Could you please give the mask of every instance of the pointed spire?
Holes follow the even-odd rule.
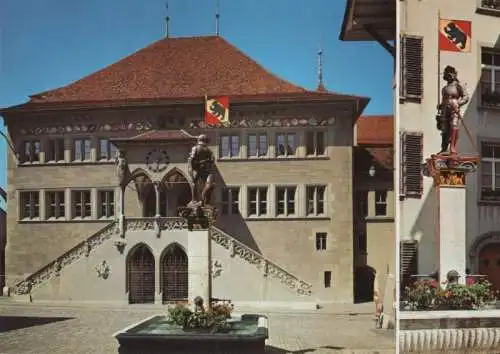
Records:
[[[323,51],[321,45],[320,48],[318,51],[318,84],[317,91],[326,91],[323,81],[323,57],[322,59]]]
[[[167,38],[169,38],[169,23],[170,19],[168,9],[168,0],[165,5],[166,7],[166,15],[165,19],[166,23],[165,36]]]
[[[217,0],[216,3],[216,12],[215,16],[216,20],[216,36],[219,36],[220,31],[219,30],[219,21],[220,17],[219,10],[219,0]]]

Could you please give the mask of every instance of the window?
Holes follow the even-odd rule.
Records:
[[[421,133],[409,132],[404,132],[401,139],[402,145],[402,154],[401,183],[401,194],[408,198],[421,198],[423,191],[423,179],[421,166],[423,159],[423,136]]]
[[[326,250],[327,234],[326,232],[320,232],[316,233],[316,250]]]
[[[500,143],[496,144],[490,143],[482,143],[481,146],[481,200],[488,201],[500,201]]]
[[[295,214],[295,203],[296,187],[278,187],[276,192],[277,196],[276,211],[276,215],[281,216],[287,216]]]
[[[240,191],[239,187],[227,187],[222,192],[222,215],[233,215],[239,213],[239,191]]]
[[[331,286],[331,280],[332,276],[331,271],[325,271],[324,274],[324,287],[326,288],[330,288]]]
[[[325,155],[326,151],[325,140],[326,132],[307,132],[306,139],[306,154],[309,155],[318,156]]]
[[[20,198],[21,202],[20,215],[21,219],[32,219],[39,218],[40,214],[39,195],[39,191],[31,191],[29,192],[20,192]]]
[[[248,214],[252,216],[263,216],[267,215],[267,187],[249,187],[248,190],[249,197],[248,200]]]
[[[109,218],[114,216],[115,215],[114,208],[115,204],[114,199],[114,191],[112,190],[107,190],[105,191],[99,191],[98,195],[99,205],[99,211],[98,216],[100,217]]]
[[[325,214],[324,200],[326,187],[324,186],[308,186],[306,189],[307,211],[307,215],[321,215]]]
[[[296,153],[296,135],[293,133],[281,133],[276,135],[276,152],[277,156],[294,156]]]
[[[64,161],[65,159],[64,155],[65,147],[65,143],[64,139],[60,138],[56,139],[50,139],[48,145],[48,150],[46,153],[46,160],[51,162],[55,162]]]
[[[402,99],[415,102],[420,103],[423,95],[423,38],[421,37],[404,35],[400,39],[401,60],[400,95]]]
[[[74,141],[73,160],[76,161],[87,161],[91,160],[91,140],[89,139],[76,139]]]
[[[237,135],[225,135],[220,137],[219,156],[222,158],[226,158],[237,157],[239,156],[240,146],[239,138],[241,138]]]
[[[248,149],[247,151],[248,157],[258,157],[267,156],[268,150],[268,139],[267,134],[252,134],[248,136]]]
[[[40,162],[40,148],[41,146],[40,141],[36,140],[31,140],[33,141],[27,141],[23,142],[23,152],[21,158],[21,162],[26,163]]]
[[[375,215],[378,216],[387,216],[387,191],[375,191]]]
[[[477,11],[477,12],[482,14],[489,15],[499,16],[500,14],[500,1],[498,0],[480,0],[480,6]]]
[[[73,217],[78,218],[87,218],[91,217],[91,192],[87,190],[82,191],[72,191],[73,211]]]
[[[46,193],[47,212],[46,217],[49,218],[65,218],[65,191],[51,191]]]
[[[108,139],[99,139],[99,160],[109,160],[113,159],[116,155],[117,150],[115,145],[111,143]]]
[[[485,107],[500,107],[500,51],[486,50],[484,48],[481,57],[482,70],[481,79],[481,105]]]

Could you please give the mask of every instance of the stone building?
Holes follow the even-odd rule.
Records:
[[[212,297],[232,299],[235,303],[268,302],[321,303],[354,301],[354,270],[364,246],[354,236],[354,193],[355,123],[368,102],[366,98],[319,90],[310,91],[276,77],[222,38],[214,37],[165,38],[99,71],[66,86],[31,96],[28,102],[2,110],[10,138],[18,153],[8,155],[6,278],[11,296],[28,296],[33,300],[63,300],[136,303],[161,303],[188,299],[194,294],[192,286],[207,271],[212,280]],[[187,229],[186,220],[177,216],[177,209],[191,199],[186,161],[196,135],[207,134],[216,159],[217,171],[214,200],[219,216],[207,233],[210,241],[203,246],[203,234]],[[211,97],[229,95],[231,127],[207,126],[203,120],[205,96]],[[386,152],[370,151],[363,163],[376,168],[375,182],[389,166]],[[118,150],[125,154],[131,175],[130,182],[122,188],[118,185],[116,155]],[[377,213],[376,200],[383,199],[370,182],[365,182],[369,213]],[[384,269],[385,263],[375,260],[381,249],[368,254],[368,263]],[[390,198],[390,179],[386,173],[385,198]],[[199,252],[210,252],[210,264],[201,256]],[[390,202],[386,208],[386,218],[393,214]]]
[[[406,277],[412,274],[428,274],[437,270],[436,241],[436,199],[432,179],[422,177],[421,164],[424,159],[440,150],[441,136],[436,127],[436,107],[440,100],[440,90],[445,84],[442,78],[443,69],[449,65],[456,68],[459,80],[466,85],[470,100],[462,111],[466,128],[461,127],[457,152],[464,154],[478,153],[482,157],[478,171],[467,178],[466,241],[467,262],[472,274],[486,274],[496,287],[500,289],[500,222],[499,189],[496,183],[500,175],[496,170],[500,130],[500,8],[497,2],[487,0],[475,1],[460,1],[442,0],[428,2],[400,1],[401,37],[401,72],[399,118],[400,126],[401,156],[399,163],[401,167],[399,198],[401,219],[399,223],[401,241],[401,276]],[[444,23],[459,23],[457,32],[450,36],[446,35],[446,29],[440,27]],[[438,52],[438,41],[444,41],[445,51]]]
[[[393,149],[394,132],[393,125],[394,121],[393,116],[363,116],[358,119],[356,126],[356,134],[354,152],[355,168],[353,176],[354,194],[354,218],[355,251],[355,289],[356,301],[371,301],[374,295],[382,297],[386,289],[386,284],[388,277],[393,277],[396,272],[395,265],[395,249],[396,251],[394,220]]]

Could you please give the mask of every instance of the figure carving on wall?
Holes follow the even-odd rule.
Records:
[[[456,146],[458,139],[458,134],[460,122],[462,119],[460,108],[469,101],[469,96],[465,87],[458,79],[458,74],[455,68],[451,66],[446,66],[443,74],[443,78],[447,83],[443,88],[441,94],[442,97],[441,102],[438,106],[438,113],[436,117],[437,123],[437,127],[441,132],[442,137],[440,154],[445,153],[449,151],[452,154],[456,154]]]
[[[209,205],[211,200],[211,195],[214,187],[213,176],[215,164],[213,153],[207,145],[208,143],[208,137],[203,134],[198,137],[197,144],[192,149],[188,159],[188,172],[194,184],[192,191],[192,201],[190,204],[194,206],[200,206]]]
[[[119,186],[123,188],[127,183],[128,181],[127,182],[129,175],[129,169],[127,160],[125,154],[122,150],[118,150],[116,158],[115,160],[117,167],[117,174]]]

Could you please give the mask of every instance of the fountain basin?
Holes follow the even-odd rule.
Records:
[[[232,315],[228,322],[229,328],[211,333],[205,330],[192,329],[186,330],[168,323],[167,316],[155,315],[122,330],[113,335],[119,343],[118,354],[179,354],[184,353],[203,354],[227,353],[256,354],[265,353],[265,342],[268,338],[268,332],[267,317],[260,315],[245,314],[241,315]]]

